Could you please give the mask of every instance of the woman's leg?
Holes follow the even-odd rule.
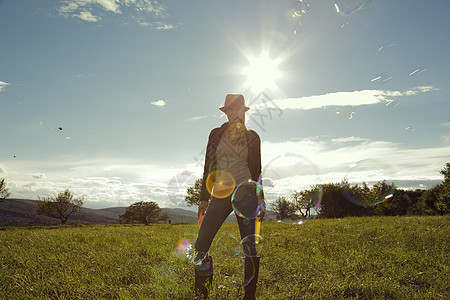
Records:
[[[255,245],[255,229],[256,219],[252,219],[248,220],[243,218],[236,215],[237,221],[238,221],[239,229],[241,237],[241,242],[243,239],[243,243],[242,245],[245,256],[252,257],[257,256],[257,253]]]
[[[213,275],[213,264],[212,257],[207,254],[210,248],[212,241],[223,223],[232,210],[231,204],[229,198],[223,199],[217,199],[213,197],[211,200],[198,233],[197,240],[195,245],[196,257],[199,263],[195,265],[195,290],[196,298],[201,299],[208,299],[208,286],[212,285]]]
[[[250,185],[246,186],[247,190],[243,190],[243,191],[240,195],[241,197],[238,202],[240,205],[240,214],[246,217],[239,217],[237,213],[236,216],[238,223],[243,247],[244,254],[247,256],[251,256],[253,257],[257,255],[255,247],[255,232],[256,218],[254,218],[256,215],[258,207],[258,199],[256,195],[256,191],[254,186]]]
[[[228,216],[233,210],[231,204],[229,197],[222,199],[218,199],[213,197],[210,202],[200,228],[197,238],[195,246],[195,250],[199,252],[199,254],[208,252],[215,236],[222,225]]]
[[[242,245],[244,253],[244,281],[243,281],[245,293],[243,300],[255,300],[256,286],[258,280],[259,266],[260,258],[256,250],[255,239],[255,230],[256,218],[248,220],[238,216],[237,216],[241,237],[243,240]]]

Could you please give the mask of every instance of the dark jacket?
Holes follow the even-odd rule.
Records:
[[[206,187],[206,181],[209,174],[216,169],[216,153],[217,147],[221,139],[222,135],[228,126],[228,121],[221,126],[221,127],[213,129],[210,133],[206,151],[203,178],[200,196],[200,201],[208,201],[211,195],[210,194]],[[252,180],[257,182],[261,173],[261,157],[260,144],[261,144],[259,135],[254,130],[247,130],[245,134],[248,148],[248,161],[247,161]]]

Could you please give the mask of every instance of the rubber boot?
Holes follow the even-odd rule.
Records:
[[[260,257],[256,256],[254,257],[245,257],[245,265],[244,282],[251,281],[244,287],[245,293],[245,294],[242,300],[256,300],[255,295],[256,290],[256,286],[258,279]]]
[[[207,256],[209,257],[205,258],[200,266],[195,266],[195,293],[196,299],[201,299],[206,300],[208,297],[208,287],[212,286],[213,276],[213,265],[212,256]]]

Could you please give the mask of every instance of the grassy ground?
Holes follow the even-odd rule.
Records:
[[[302,225],[290,225],[264,221],[262,231],[263,243],[260,276],[257,294],[257,299],[450,299],[449,277],[450,216],[438,217],[381,217],[311,220]],[[0,299],[193,299],[193,268],[184,257],[176,253],[178,241],[194,239],[198,229],[196,225],[154,225],[150,226],[100,226],[33,228],[4,228],[0,232]],[[237,223],[225,223],[215,239],[220,241],[220,245],[213,244],[212,250],[216,267],[211,295],[213,299],[238,299],[244,291],[233,286],[225,275],[241,276],[240,260],[224,256],[220,250],[236,242],[228,234],[238,235]]]

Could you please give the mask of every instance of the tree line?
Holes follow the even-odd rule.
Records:
[[[280,197],[272,204],[272,208],[276,213],[278,219],[293,218],[305,218],[311,216],[311,210],[315,208],[317,216],[323,218],[338,218],[350,216],[378,216],[425,215],[444,215],[450,213],[450,162],[439,172],[444,176],[444,181],[430,189],[423,189],[409,190],[397,189],[394,183],[389,183],[385,181],[380,181],[371,187],[364,183],[360,185],[349,185],[348,182],[322,184],[313,186],[309,189],[298,192],[294,191],[289,197]]]

